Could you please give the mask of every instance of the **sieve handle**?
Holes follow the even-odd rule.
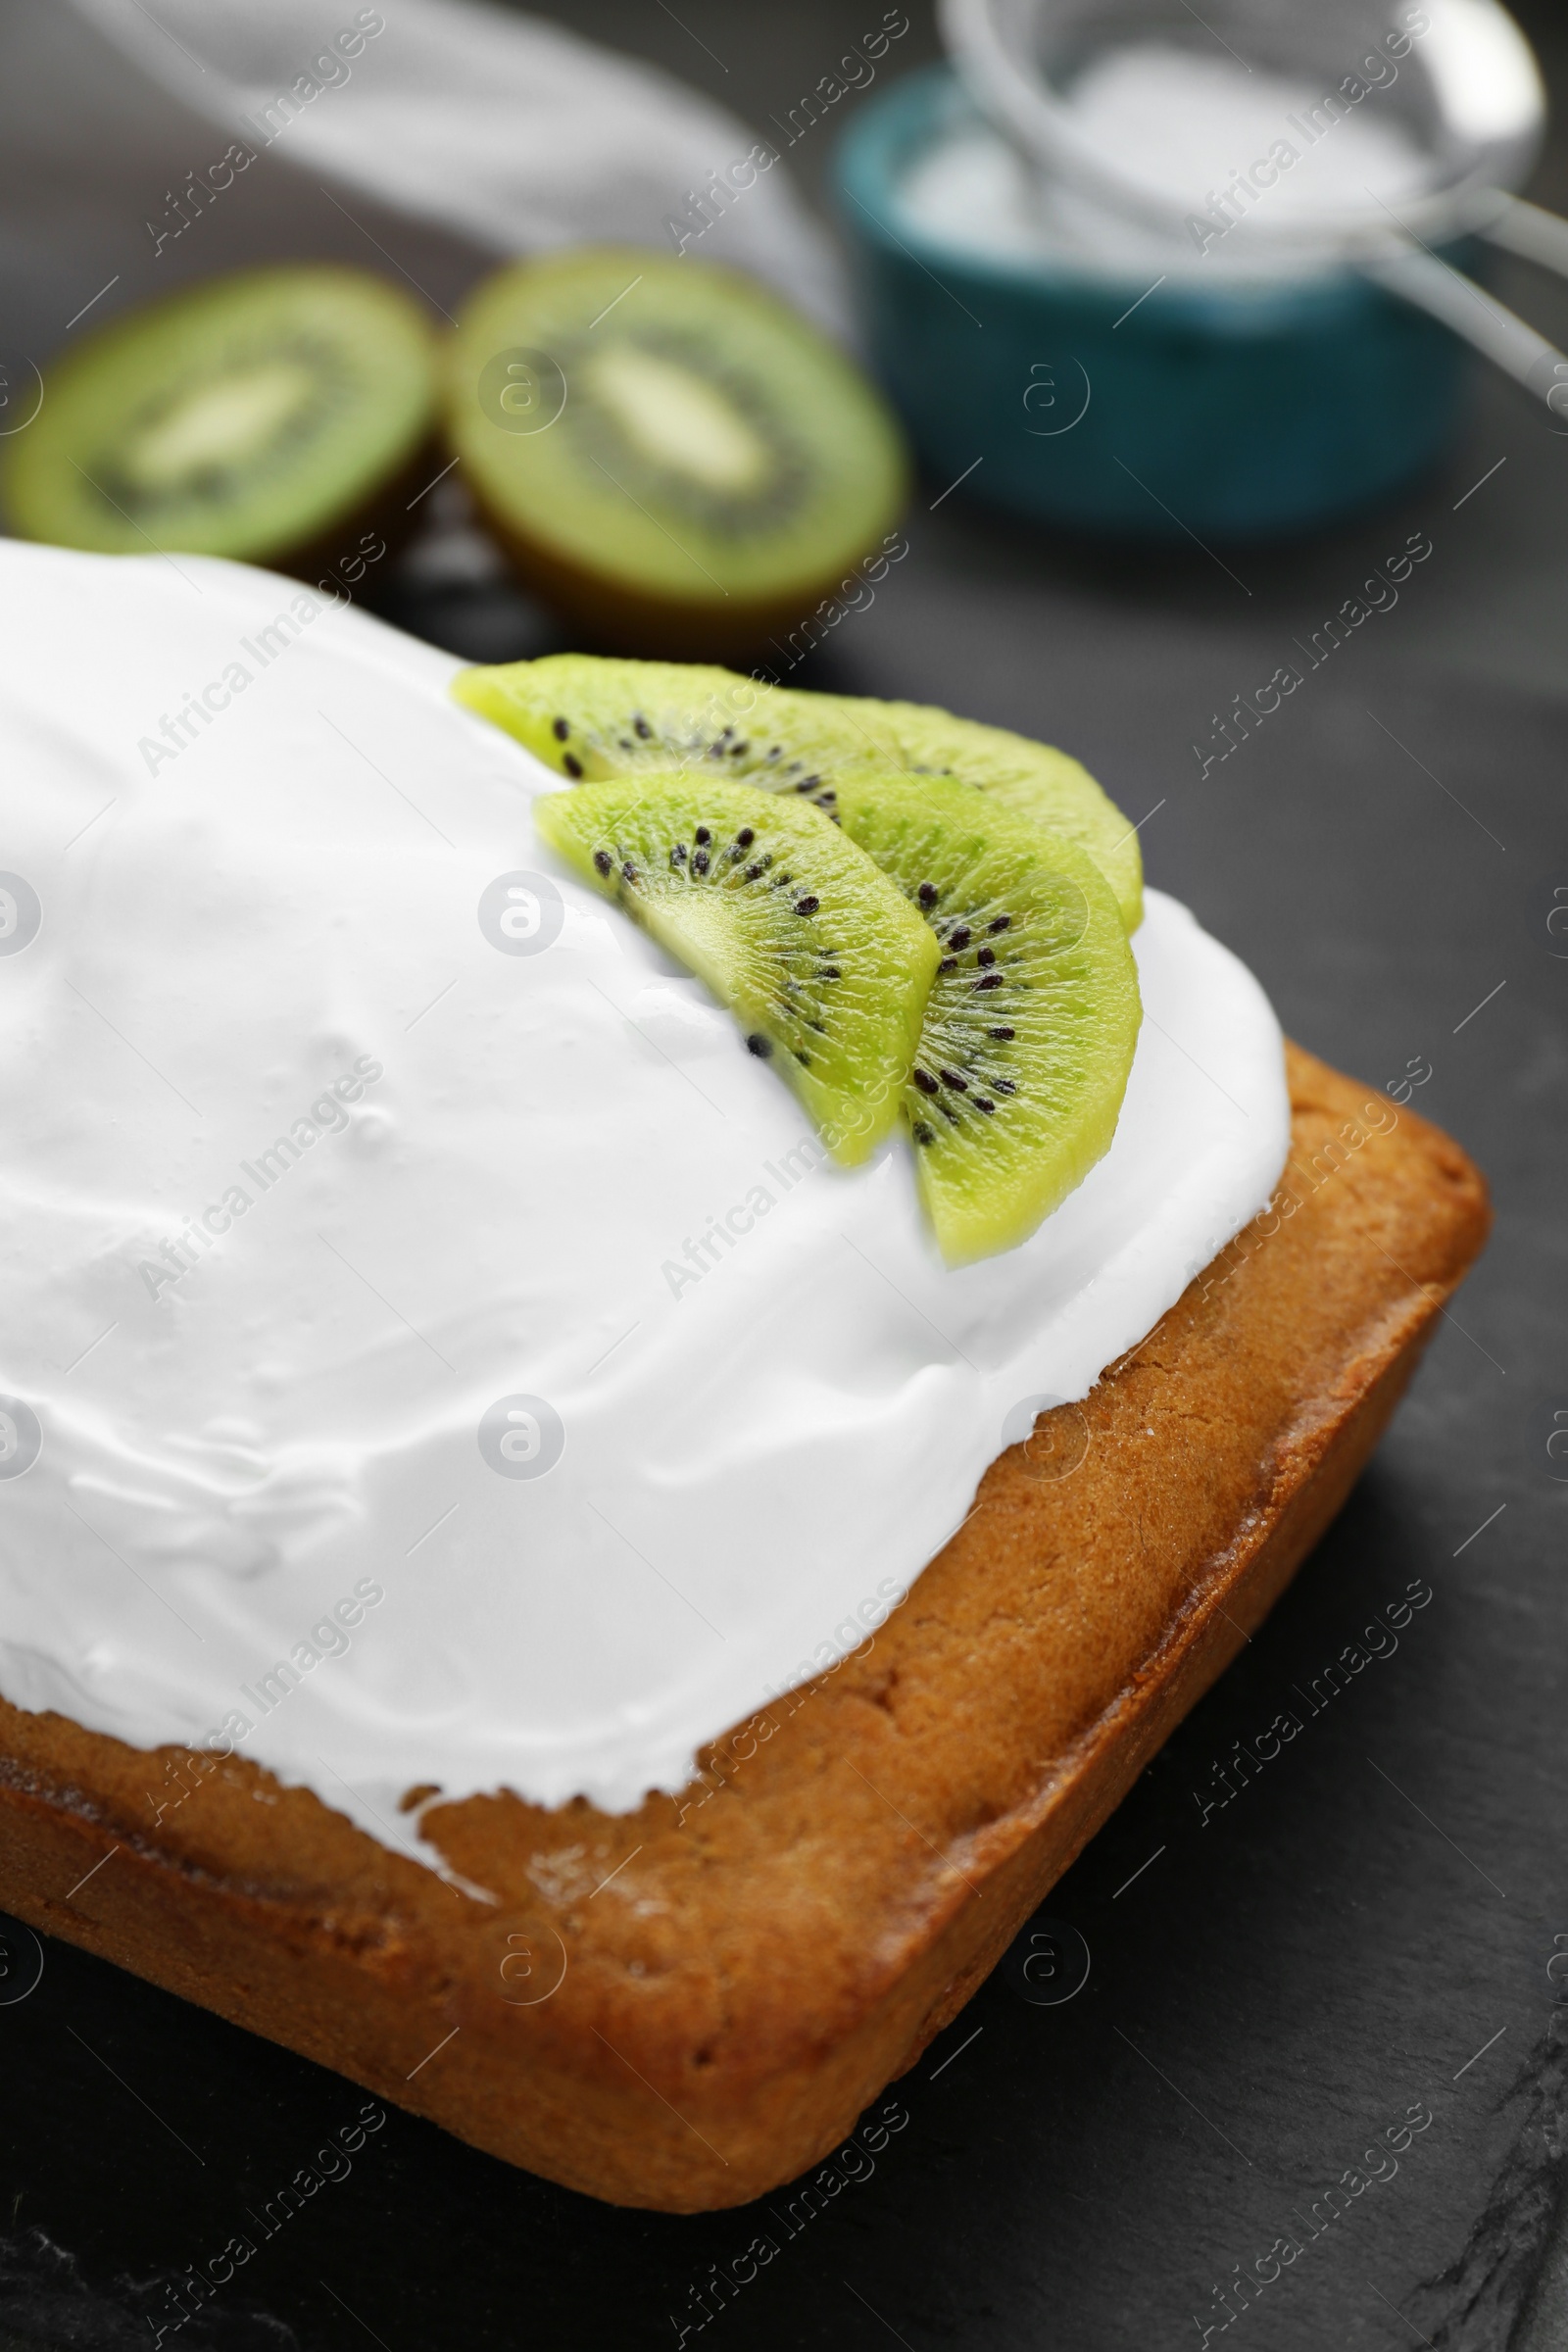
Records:
[[[1523,199],[1510,199],[1497,219],[1479,228],[1479,233],[1494,244],[1530,262],[1568,276],[1568,220]]]
[[[1363,273],[1406,301],[1434,316],[1542,399],[1558,416],[1568,414],[1568,357],[1468,276],[1414,243],[1384,254],[1363,256],[1358,265]],[[1568,268],[1568,224],[1543,214],[1539,216],[1560,234]],[[1514,212],[1535,212],[1536,207],[1514,206]]]

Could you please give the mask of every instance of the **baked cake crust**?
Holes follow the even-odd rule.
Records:
[[[789,1693],[704,1752],[699,1783],[614,1817],[579,1799],[552,1813],[505,1794],[428,1810],[424,1824],[460,1880],[496,1896],[487,1903],[382,1846],[304,1789],[285,1789],[250,1760],[135,1749],[57,1715],[0,1706],[0,1907],[293,2048],[503,2158],[615,2203],[688,2212],[742,2203],[795,2177],[840,2142],[863,2108],[956,2014],[1175,1725],[1235,1654],[1343,1503],[1490,1225],[1484,1183],[1462,1151],[1433,1126],[1290,1048],[1294,1147],[1274,1204],[1202,1271],[1153,1332],[1103,1376],[1083,1405],[1059,1407],[984,1476],[972,1513],[887,1624],[837,1669]]]

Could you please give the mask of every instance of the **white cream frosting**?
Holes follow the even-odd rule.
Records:
[[[1137,946],[1147,1018],[1111,1152],[1027,1245],[965,1270],[944,1269],[923,1230],[903,1146],[850,1174],[822,1164],[802,1108],[717,1005],[542,848],[527,805],[561,780],[446,696],[455,662],[279,577],[202,559],[104,559],[0,542],[5,767],[0,828],[0,1693],[143,1746],[219,1738],[403,1850],[432,1859],[398,1800],[414,1785],[626,1807],[688,1779],[698,1746],[865,1639],[968,1511],[982,1470],[1044,1402],[1081,1397],[1272,1192],[1289,1141],[1280,1031],[1257,983],[1174,902],[1152,892]]]

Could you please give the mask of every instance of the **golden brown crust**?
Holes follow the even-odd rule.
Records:
[[[1490,1217],[1481,1176],[1448,1138],[1292,1048],[1293,1152],[1273,1209],[1228,1247],[1081,1406],[1061,1407],[985,1474],[974,1510],[894,1618],[854,1657],[706,1750],[699,1784],[616,1818],[580,1801],[549,1813],[505,1795],[445,1807],[425,1819],[455,1870],[499,1898],[486,1905],[385,1849],[316,1800],[240,1758],[189,1778],[192,1793],[153,1822],[182,1749],[144,1754],[60,1718],[0,1707],[0,1906],[294,2047],[501,2156],[610,2200],[687,2212],[747,2201],[819,2159],[973,1991],[1030,1912],[1269,1606],[1341,1504],[1404,1387],[1440,1308],[1484,1242]]]

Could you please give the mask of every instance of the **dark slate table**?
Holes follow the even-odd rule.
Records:
[[[400,2114],[209,2310],[214,2344],[328,2347],[673,2345],[701,2315],[703,2282],[764,2233],[779,2251],[707,2325],[746,2344],[1115,2347],[1201,2341],[1204,2325],[1270,2352],[1365,2345],[1556,2346],[1568,2320],[1560,2253],[1555,2312],[1510,2337],[1544,2263],[1561,2178],[1568,2042],[1568,1895],[1563,1857],[1563,1539],[1568,1512],[1563,1173],[1567,1141],[1568,858],[1560,708],[1401,658],[1394,617],[1338,649],[1233,757],[1200,773],[1211,713],[1273,666],[1269,629],[1184,621],[1181,579],[1140,609],[1090,576],[1048,575],[1004,526],[945,511],[910,522],[910,559],[818,662],[818,683],[937,698],[1071,743],[1141,816],[1150,871],[1253,963],[1295,1036],[1377,1086],[1401,1084],[1482,1160],[1494,1186],[1499,1224],[1372,1468],[1294,1590],[1044,1907],[1063,1955],[1087,1942],[1090,1974],[1073,1998],[1043,2006],[1018,1965],[999,1973],[895,2093],[908,2119],[874,2159],[847,2157],[844,2192],[791,2237],[788,2202],[697,2220],[615,2213],[504,2168]],[[4,2223],[0,2344],[143,2344],[180,2268],[207,2259],[360,2102],[347,2084],[63,1946],[50,1946],[36,1990],[0,2010]],[[424,594],[403,612],[450,635],[548,629],[504,593]],[[1304,1732],[1216,1810],[1214,1769],[1290,1706]],[[1411,502],[1438,566],[1452,556],[1451,484]],[[1227,2277],[1299,2246],[1250,2310],[1223,2299]],[[1433,1594],[1396,1633],[1363,1631],[1414,1585]],[[1353,1643],[1367,1661],[1330,1700],[1321,1671]],[[1409,2139],[1371,2179],[1365,2149]],[[1348,2210],[1323,2198],[1350,2174]]]

